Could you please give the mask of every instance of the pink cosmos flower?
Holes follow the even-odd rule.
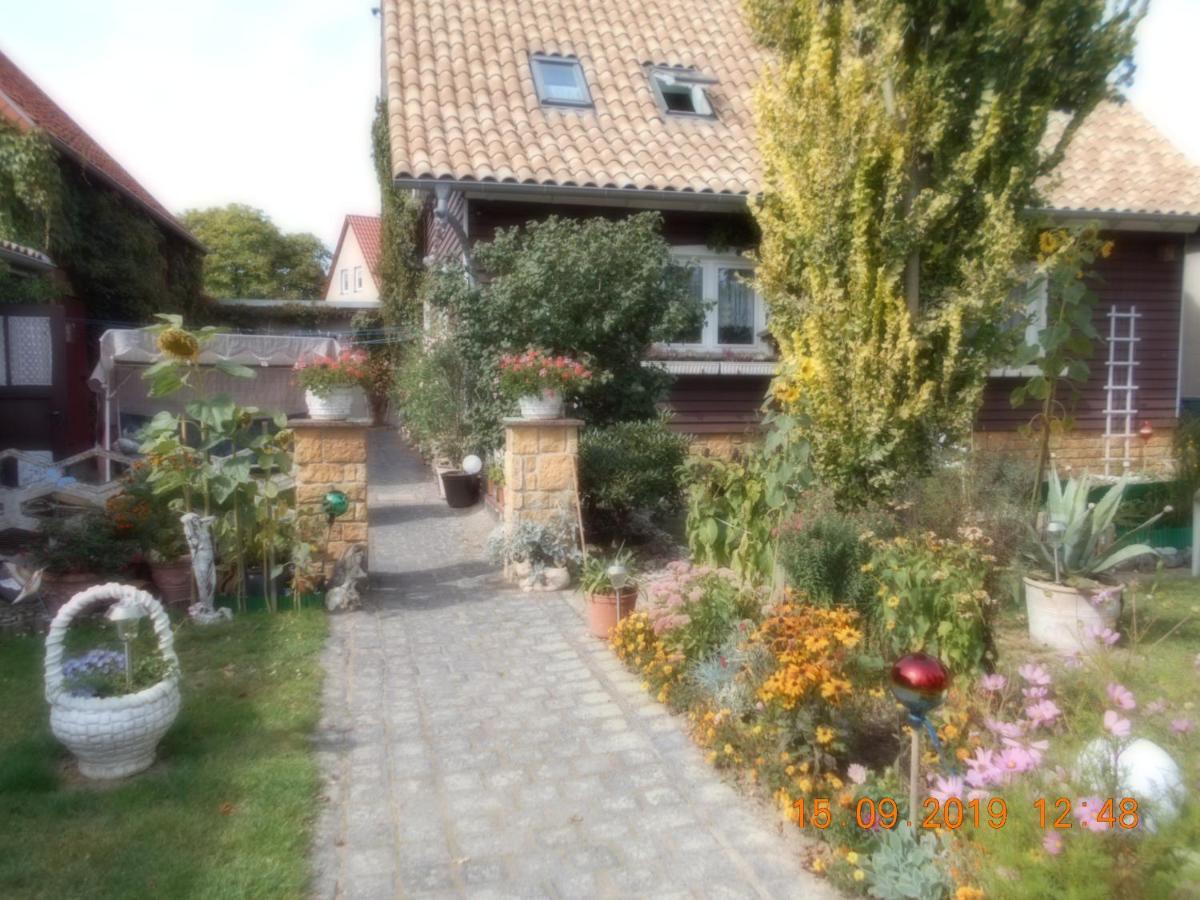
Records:
[[[990,693],[998,693],[1004,690],[1007,685],[1007,681],[1006,677],[1000,674],[989,674],[982,677],[980,681],[980,685],[983,690]]]
[[[1036,767],[1033,757],[1024,747],[1018,744],[1007,747],[1001,751],[997,763],[996,768],[1006,780],[1012,776],[1028,771]]]
[[[1136,701],[1132,693],[1125,687],[1117,683],[1110,683],[1107,688],[1107,693],[1110,700],[1118,709],[1125,710],[1131,710],[1137,707]]]
[[[1167,707],[1167,702],[1161,698],[1153,701],[1146,706],[1145,710],[1147,714],[1154,715],[1160,714],[1166,711]]]
[[[1109,628],[1097,626],[1088,626],[1085,630],[1086,635],[1098,643],[1107,646],[1113,646],[1119,641],[1120,637],[1119,633]]]
[[[1048,854],[1052,856],[1057,856],[1061,853],[1063,845],[1062,837],[1056,832],[1048,832],[1043,840],[1043,847]]]
[[[964,778],[957,776],[936,776],[934,786],[930,792],[930,796],[938,800],[941,805],[951,798],[962,799],[964,788]]]
[[[990,718],[985,718],[985,726],[993,732],[1003,737],[1014,738],[1024,735],[1024,724],[1020,722],[1016,722],[1010,723]]]
[[[1026,716],[1034,727],[1052,724],[1062,713],[1053,700],[1044,699],[1024,709]]]
[[[1045,687],[1030,687],[1022,690],[1022,695],[1027,700],[1038,700],[1044,698],[1048,695],[1048,689]]]
[[[1002,739],[1003,742],[1007,747],[1016,748],[1026,754],[1031,762],[1030,768],[1036,767],[1040,765],[1049,746],[1049,740],[1031,741],[1023,743],[1007,737]]]
[[[1095,795],[1079,799],[1072,809],[1079,822],[1080,827],[1090,831],[1098,832],[1108,830],[1110,825],[1106,823],[1097,822],[1096,817],[1100,812],[1103,806],[1103,800]]]
[[[1127,737],[1130,733],[1131,725],[1128,719],[1121,718],[1118,713],[1112,710],[1108,710],[1104,712],[1103,723],[1104,727],[1116,737]]]
[[[1190,733],[1194,729],[1194,724],[1189,718],[1178,718],[1172,721],[1171,728],[1173,733],[1183,735]]]
[[[1063,656],[1063,667],[1070,669],[1077,669],[1082,667],[1083,663],[1079,651],[1066,651]]]
[[[1052,678],[1045,668],[1039,665],[1031,664],[1026,664],[1018,669],[1019,675],[1028,683],[1032,686],[1039,687],[1050,686]]]
[[[847,770],[847,776],[851,782],[857,785],[861,785],[865,783],[868,775],[868,770],[863,765],[855,763],[850,765]]]

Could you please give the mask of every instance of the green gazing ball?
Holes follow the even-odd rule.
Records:
[[[322,506],[326,514],[331,520],[345,514],[349,508],[349,501],[347,495],[343,492],[339,490],[331,490],[324,495]]]

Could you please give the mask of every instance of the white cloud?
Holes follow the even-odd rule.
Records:
[[[1196,56],[1200,32],[1200,0],[1152,0],[1149,13],[1139,28],[1136,56],[1137,69],[1134,84],[1128,94],[1136,106],[1194,162],[1200,165],[1200,103],[1196,100],[1197,80]]]

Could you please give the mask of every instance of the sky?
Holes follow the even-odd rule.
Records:
[[[333,248],[344,213],[377,213],[378,193],[370,156],[370,125],[379,88],[379,21],[367,0],[0,0],[0,48],[170,210],[241,202],[264,209],[284,231],[311,231]],[[1129,94],[1134,103],[1191,158],[1200,164],[1200,118],[1196,96],[1195,44],[1200,31],[1200,0],[1152,0],[1150,14],[1140,27],[1136,80]]]

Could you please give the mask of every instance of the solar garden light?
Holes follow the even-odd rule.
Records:
[[[617,615],[618,624],[621,620],[621,609],[622,589],[628,582],[629,573],[626,567],[622,564],[618,562],[607,567],[606,574],[616,593]]]
[[[1045,537],[1053,552],[1055,571],[1054,583],[1059,583],[1060,577],[1059,551],[1063,544],[1066,530],[1065,523],[1057,519],[1053,519],[1045,527]]]
[[[127,687],[131,687],[132,679],[132,643],[137,637],[141,620],[146,614],[138,604],[126,601],[120,601],[112,606],[107,613],[108,620],[114,623],[118,637],[123,644]]]

